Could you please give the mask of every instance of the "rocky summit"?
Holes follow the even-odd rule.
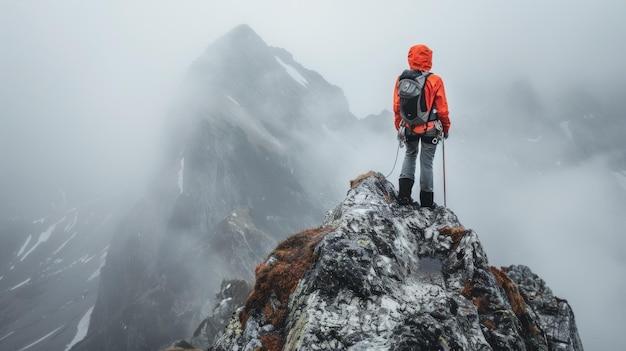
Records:
[[[513,350],[583,350],[573,312],[566,300],[555,297],[543,281],[526,266],[491,267],[477,235],[473,230],[464,228],[451,210],[443,207],[432,210],[415,205],[397,206],[395,188],[380,173],[370,172],[353,180],[345,200],[327,214],[321,226],[295,234],[282,241],[255,270],[256,281],[245,303],[235,311],[225,328],[219,332],[209,350]]]

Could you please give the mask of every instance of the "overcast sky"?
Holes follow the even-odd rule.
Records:
[[[248,23],[269,45],[286,48],[303,65],[322,74],[327,80],[343,89],[354,114],[359,117],[390,108],[391,87],[397,74],[406,67],[406,54],[409,47],[418,42],[427,43],[434,51],[433,70],[441,75],[448,87],[452,116],[485,92],[477,87],[499,88],[506,79],[531,75],[546,89],[553,89],[577,72],[575,81],[605,87],[614,76],[624,77],[626,56],[623,44],[625,3],[620,1],[526,1],[522,2],[486,1],[471,2],[461,1],[276,1],[81,1],[5,0],[0,3],[0,106],[2,122],[0,148],[8,167],[53,175],[80,162],[82,171],[91,176],[107,172],[112,183],[126,179],[130,168],[144,169],[149,164],[162,116],[185,71],[210,43],[238,24]],[[65,155],[59,161],[46,156],[55,153]]]
[[[0,0],[0,132],[1,180],[17,181],[15,189],[49,181],[60,188],[88,177],[104,189],[143,178],[157,152],[162,120],[185,71],[210,43],[237,25],[247,23],[271,46],[286,48],[304,66],[320,73],[331,83],[343,88],[353,113],[358,117],[390,108],[394,79],[406,66],[406,53],[411,45],[424,42],[434,50],[434,71],[443,77],[448,93],[452,121],[466,109],[475,107],[482,94],[501,89],[517,79],[528,76],[539,91],[553,92],[573,84],[585,84],[601,91],[610,89],[626,78],[625,23],[626,1],[607,1],[420,1],[326,0],[304,1],[204,1],[194,0],[168,1]],[[606,334],[590,330],[590,325],[613,322],[610,331],[623,329],[624,317],[608,320],[597,314],[594,321],[584,320],[583,343],[588,350],[608,349],[591,344],[607,338]],[[573,306],[589,318],[593,317],[594,306]],[[526,186],[551,188],[548,182]],[[472,218],[460,218],[471,227]],[[589,174],[585,172],[579,181],[583,182]]]

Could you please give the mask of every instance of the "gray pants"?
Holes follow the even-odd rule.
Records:
[[[399,178],[407,178],[415,180],[415,171],[419,144],[421,144],[420,162],[420,190],[426,192],[434,192],[433,177],[433,162],[437,145],[436,140],[437,142],[436,136],[424,135],[419,136],[414,136],[406,142],[406,149],[404,161],[402,167],[401,173]],[[434,139],[436,143],[432,143]]]

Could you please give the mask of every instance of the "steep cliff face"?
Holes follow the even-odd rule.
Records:
[[[239,26],[209,46],[206,51],[191,67],[182,88],[180,103],[172,110],[171,133],[163,166],[144,196],[123,219],[112,241],[87,337],[72,350],[154,350],[168,344],[173,340],[191,336],[199,322],[207,316],[222,279],[252,279],[253,267],[281,240],[290,234],[311,226],[322,219],[331,192],[324,182],[312,185],[308,175],[316,161],[325,157],[311,140],[323,143],[329,130],[356,119],[348,112],[346,99],[340,89],[328,83],[318,74],[303,68],[284,50],[270,47],[247,26]]]
[[[567,301],[555,297],[545,283],[524,266],[498,268],[490,266],[476,233],[464,228],[451,210],[441,207],[434,210],[396,205],[394,187],[380,174],[371,172],[354,180],[345,201],[327,214],[322,226],[293,235],[281,242],[256,269],[256,282],[252,292],[243,306],[237,310],[214,344],[212,350],[513,350],[583,350],[573,313]]]

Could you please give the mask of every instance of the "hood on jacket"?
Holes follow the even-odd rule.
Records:
[[[409,50],[408,57],[408,61],[410,69],[414,70],[429,71],[432,66],[432,51],[428,46],[421,44],[412,46]]]

